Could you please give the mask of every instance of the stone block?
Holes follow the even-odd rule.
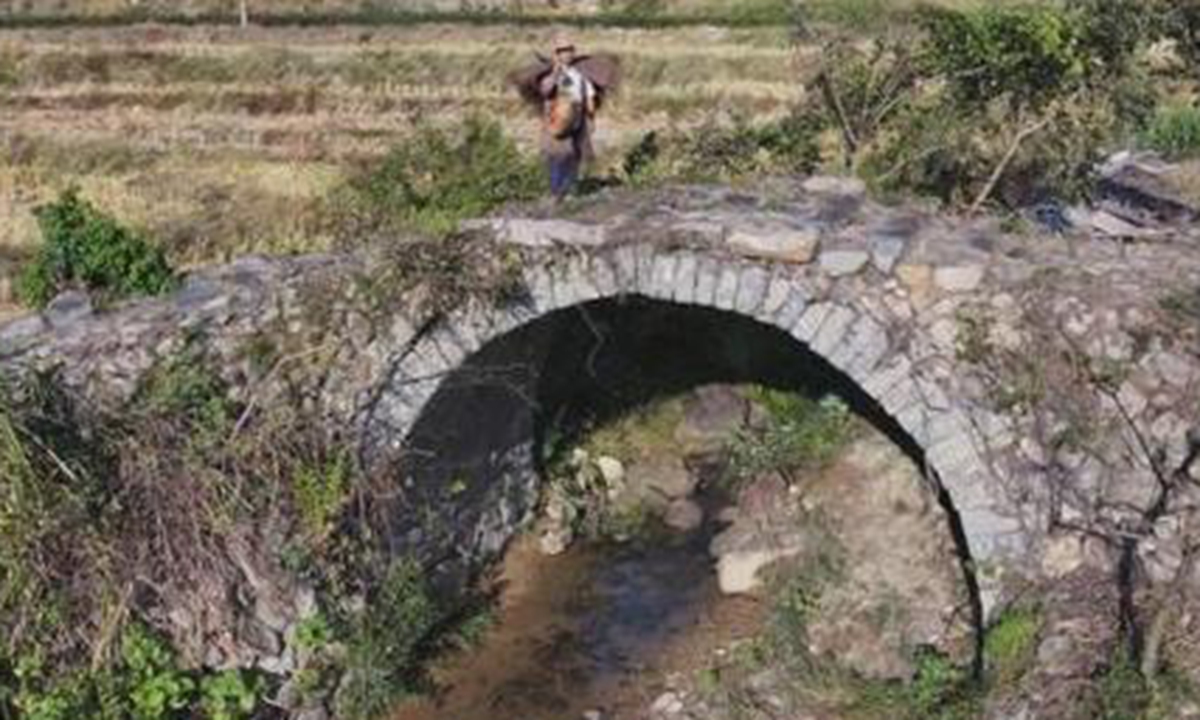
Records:
[[[803,228],[780,225],[738,227],[730,231],[727,243],[731,250],[745,257],[797,264],[803,264],[811,262],[820,245],[820,231],[813,227]]]
[[[788,297],[771,321],[773,325],[787,332],[791,332],[809,306],[809,294],[804,290],[793,287]]]
[[[764,298],[755,314],[764,321],[772,322],[788,300],[792,290],[792,279],[786,274],[782,272],[776,272],[770,276]]]
[[[715,259],[705,256],[701,256],[697,269],[693,301],[696,305],[711,306],[715,303],[716,288],[721,275],[722,267]]]
[[[725,263],[721,269],[712,306],[725,310],[733,310],[739,284],[741,268],[732,263]]]
[[[699,259],[694,253],[686,252],[680,254],[673,279],[670,295],[670,299],[679,303],[692,303],[695,296],[695,289]]]
[[[826,317],[835,307],[832,303],[825,302],[808,305],[791,330],[791,334],[801,341],[807,344],[815,337]]]
[[[802,187],[805,192],[820,195],[853,196],[863,196],[866,190],[865,183],[860,179],[853,177],[825,176],[818,175],[808,178],[802,183]]]
[[[734,309],[739,313],[746,315],[754,315],[765,297],[770,276],[768,271],[760,266],[750,266],[742,271],[734,304]]]
[[[907,291],[914,306],[921,309],[928,305],[934,295],[934,275],[933,268],[924,264],[899,264],[895,270],[895,274]]]
[[[652,266],[650,286],[643,286],[644,293],[650,297],[669,300],[674,290],[674,275],[678,262],[678,258],[675,254],[667,253],[660,253],[655,255]]]
[[[840,305],[835,305],[821,325],[811,343],[811,349],[823,357],[828,357],[841,342],[847,337],[849,328],[856,316],[852,310]]]
[[[649,295],[653,288],[654,261],[657,254],[654,246],[648,243],[644,243],[634,247],[635,271],[635,286],[638,293],[645,295]]]
[[[562,245],[592,247],[604,244],[607,238],[605,226],[595,225],[557,219],[528,219],[510,218],[492,221],[492,229],[498,242],[520,246],[542,248]]]
[[[634,245],[624,245],[616,250],[612,256],[612,264],[616,281],[621,293],[632,293],[637,292],[637,259]]]
[[[970,292],[976,290],[982,282],[986,269],[981,265],[965,265],[963,266],[953,266],[939,267],[934,270],[934,283],[940,289],[947,292]]]
[[[906,243],[902,238],[891,236],[880,236],[871,240],[871,260],[874,267],[881,273],[890,274],[896,266],[903,255],[906,248]]]
[[[819,263],[821,270],[832,277],[842,277],[857,274],[864,268],[869,260],[868,252],[855,250],[827,250],[821,254]]]
[[[593,254],[590,258],[589,268],[592,284],[596,291],[598,298],[612,297],[620,292],[620,286],[609,255]]]

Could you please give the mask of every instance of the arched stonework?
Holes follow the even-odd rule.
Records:
[[[365,455],[375,459],[402,450],[407,433],[448,375],[488,342],[554,311],[593,301],[632,295],[731,312],[784,331],[850,378],[897,422],[923,452],[929,468],[936,474],[960,517],[970,554],[976,562],[988,564],[1022,552],[1020,523],[998,511],[988,485],[996,483],[975,428],[940,381],[926,373],[907,356],[903,343],[909,334],[903,319],[890,313],[877,297],[841,294],[818,273],[791,264],[762,262],[688,249],[672,249],[644,243],[561,257],[527,266],[523,273],[527,297],[501,308],[470,307],[419,333],[413,329],[395,336],[406,341],[396,350],[387,379],[361,420]]]
[[[815,178],[769,182],[752,189],[689,187],[601,195],[572,206],[513,210],[513,215],[466,224],[475,241],[521,264],[527,298],[498,307],[465,299],[448,318],[428,313],[418,296],[391,297],[383,308],[361,292],[362,280],[379,276],[379,260],[365,254],[270,258],[249,257],[189,274],[176,294],[95,310],[79,292],[61,296],[47,310],[0,325],[0,377],[58,367],[58,380],[96,400],[121,406],[149,370],[198,337],[236,395],[265,404],[297,368],[310,406],[343,438],[359,445],[365,458],[383,459],[402,445],[446,376],[513,331],[537,326],[557,309],[638,296],[736,314],[788,334],[854,382],[912,441],[941,482],[987,594],[988,582],[1010,572],[1033,580],[1061,578],[1098,559],[1085,540],[1096,536],[1126,539],[1136,530],[1138,560],[1158,579],[1170,577],[1188,533],[1171,529],[1175,507],[1163,502],[1164,478],[1175,472],[1200,482],[1200,443],[1200,355],[1195,333],[1194,296],[1200,285],[1200,253],[1186,240],[1120,246],[1105,240],[1001,232],[994,220],[941,217],[870,203],[853,180]],[[245,350],[265,339],[280,349],[278,372],[256,376]]]

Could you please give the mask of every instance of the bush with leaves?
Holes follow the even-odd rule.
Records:
[[[259,703],[263,688],[257,678],[252,678],[245,673],[234,670],[226,670],[203,678],[200,684],[200,705],[206,720],[248,720],[253,717]]]
[[[329,467],[342,453],[336,440],[316,431],[294,407],[263,410],[236,426],[246,409],[228,399],[228,388],[212,370],[201,349],[190,346],[152,370],[129,404],[116,414],[77,405],[52,376],[19,385],[0,405],[0,638],[0,681],[7,682],[8,706],[22,718],[175,718],[202,706],[213,717],[242,718],[258,688],[249,677],[208,678],[176,670],[167,642],[126,621],[125,638],[113,642],[124,618],[145,618],[149,609],[129,591],[148,582],[177,602],[195,597],[192,588],[238,576],[228,565],[227,538],[236,530],[256,527],[265,513],[296,513],[287,492],[291,480],[306,467]],[[311,581],[321,583],[326,568],[342,563],[313,541]],[[357,568],[340,585],[353,593],[369,574]],[[99,670],[82,667],[82,658],[100,658]],[[310,538],[294,531],[290,540],[304,545]]]
[[[143,236],[125,226],[81,197],[77,188],[71,187],[54,202],[37,208],[35,212],[43,243],[34,260],[23,272],[16,287],[23,302],[41,307],[64,289],[79,288],[96,292],[107,298],[161,293],[174,286],[175,276],[163,252]]]
[[[627,180],[636,186],[672,181],[696,182],[703,181],[735,181],[749,177],[770,174],[807,174],[815,168],[820,158],[817,140],[819,128],[815,118],[799,113],[764,124],[752,124],[744,117],[736,117],[730,127],[711,122],[683,134],[648,133],[624,156],[623,169]]]
[[[1141,126],[1157,99],[1134,59],[1140,47],[1149,41],[1151,24],[1140,17],[1132,0],[1073,0],[1062,6],[994,6],[968,10],[926,9],[917,14],[918,37],[888,51],[851,46],[827,66],[822,86],[826,114],[849,138],[861,133],[862,143],[845,142],[855,164],[878,189],[933,195],[947,204],[978,209],[990,200],[1011,206],[1039,201],[1048,195],[1069,198],[1084,196],[1092,189],[1095,162]],[[881,102],[868,89],[881,78],[893,77],[906,72]],[[865,133],[859,121],[863,108],[884,107],[889,111]]]
[[[986,6],[978,10],[928,9],[919,16],[919,24],[927,35],[920,54],[925,75],[944,79],[957,103],[978,107],[1004,96],[1014,106],[1041,105],[1080,81],[1088,71],[1088,59],[1082,46],[1078,27],[1066,13],[1050,7],[1030,6]]]
[[[819,468],[831,460],[853,436],[856,418],[837,396],[827,396],[818,400],[799,394],[759,388],[751,397],[766,410],[767,421],[762,428],[741,433],[731,445],[730,471],[735,480],[751,479],[765,472],[779,472],[789,479],[800,469]]]
[[[401,234],[412,231],[439,234],[455,229],[460,220],[480,216],[508,202],[535,198],[543,191],[543,175],[537,163],[519,151],[497,122],[471,116],[460,127],[447,130],[428,126],[418,129],[414,136],[397,145],[379,162],[363,169],[334,193],[330,200],[335,230],[340,237],[354,242],[380,234]]]
[[[239,672],[229,671],[207,675],[186,672],[180,668],[178,658],[164,639],[135,622],[127,625],[120,639],[118,654],[112,663],[96,669],[81,669],[60,677],[53,676],[37,652],[24,656],[15,670],[16,685],[10,700],[13,712],[26,720],[75,720],[79,718],[96,718],[100,720],[171,720],[194,716],[197,709],[209,720],[249,720],[259,706],[262,687],[258,682]]]

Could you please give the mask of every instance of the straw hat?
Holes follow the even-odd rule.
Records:
[[[574,50],[575,48],[574,44],[570,37],[564,33],[559,32],[554,36],[553,41],[552,50],[556,53],[563,50]]]

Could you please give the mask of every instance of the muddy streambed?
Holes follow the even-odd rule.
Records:
[[[707,525],[690,533],[664,534],[653,541],[624,544],[578,542],[559,557],[541,555],[533,538],[522,538],[512,544],[499,573],[500,599],[495,622],[478,647],[448,658],[434,671],[439,693],[400,708],[394,720],[577,720],[587,716],[614,719],[641,718],[674,678],[692,674],[707,666],[718,651],[736,640],[753,636],[761,625],[762,606],[756,600],[721,595],[707,548],[713,529]]]

